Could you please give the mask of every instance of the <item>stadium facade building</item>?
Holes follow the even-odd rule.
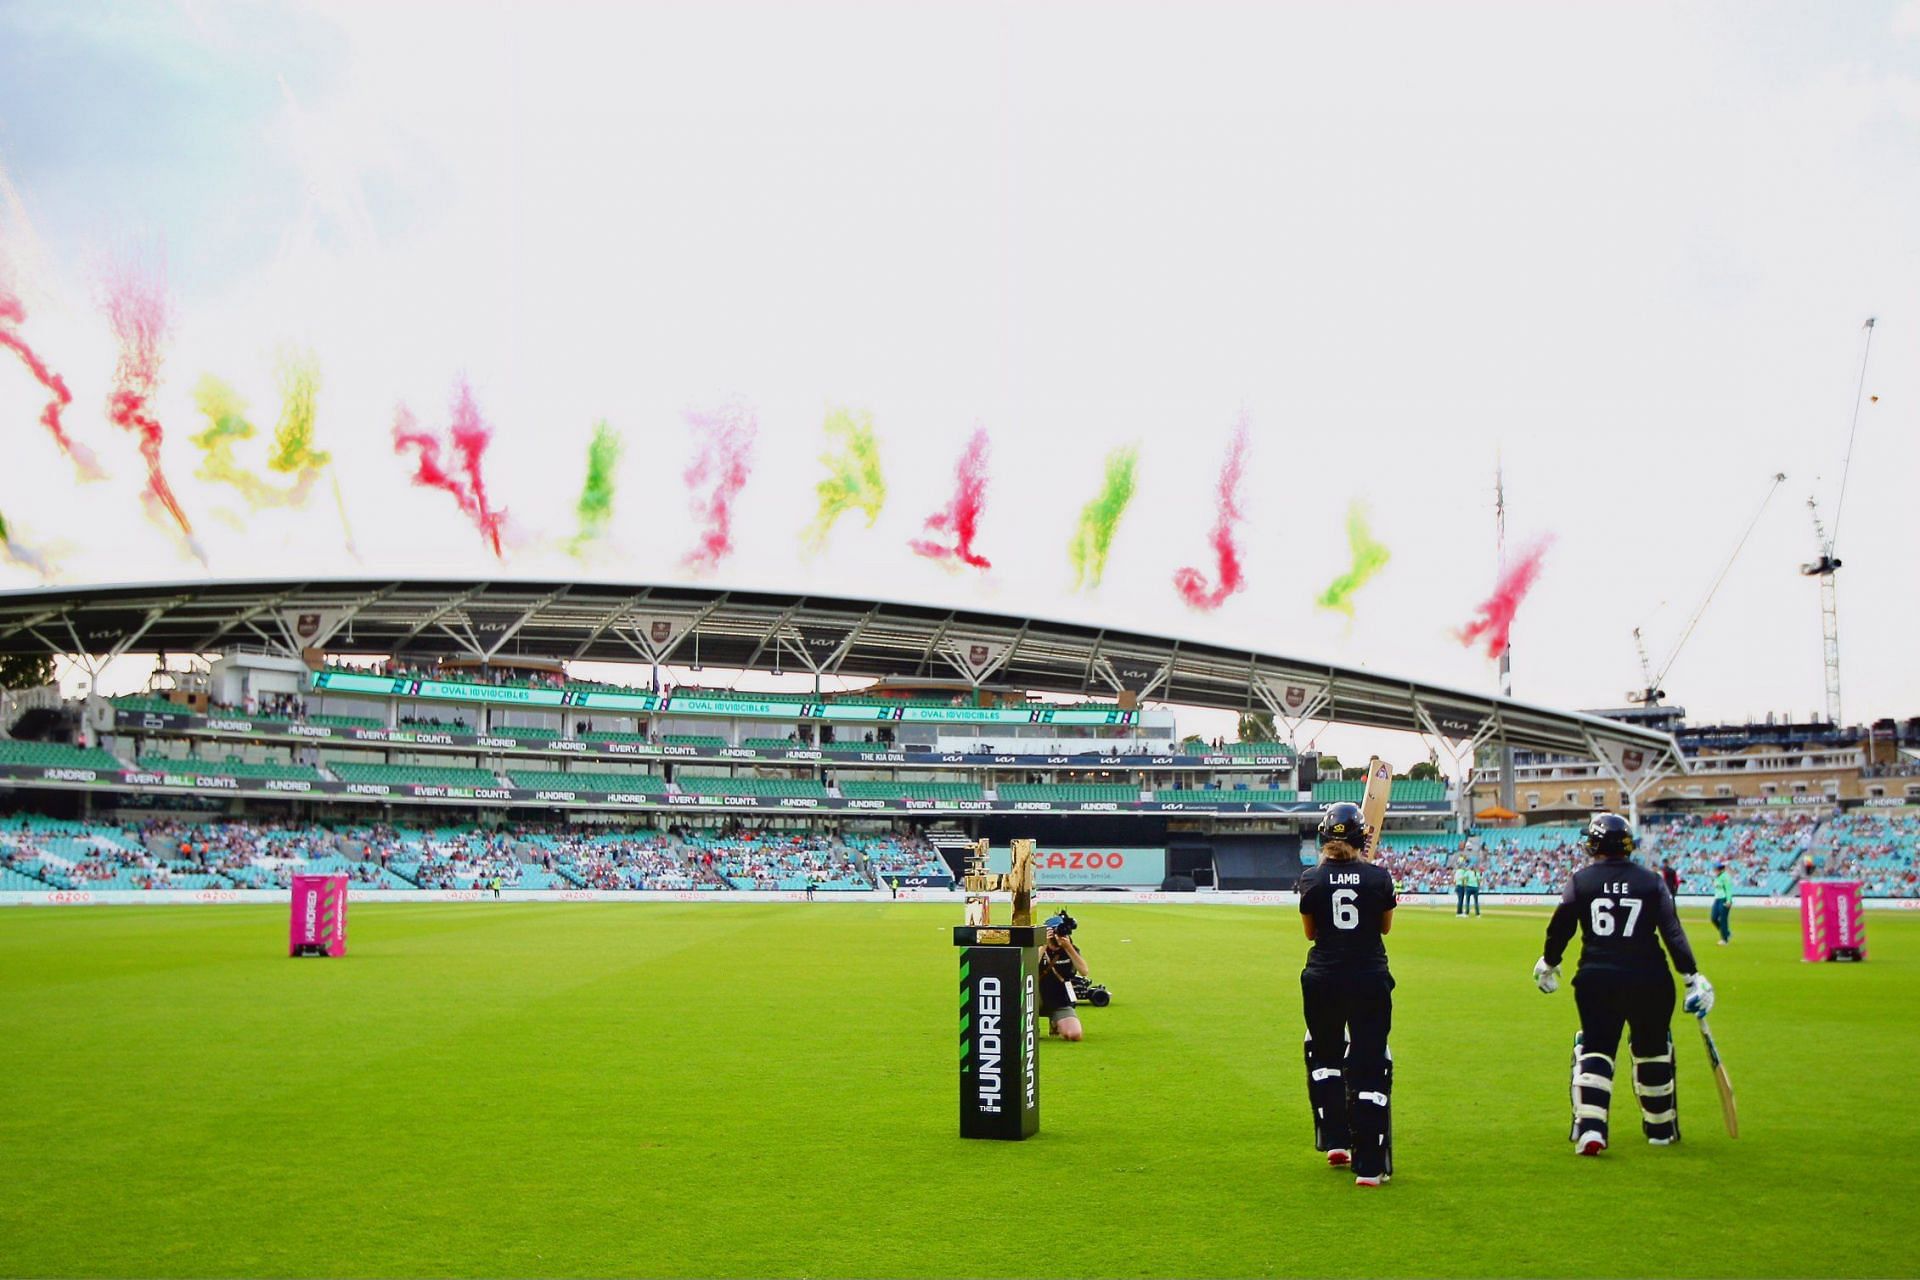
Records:
[[[18,708],[0,750],[0,778],[14,810],[69,817],[172,815],[406,825],[515,822],[708,830],[730,825],[853,833],[910,829],[947,842],[1034,836],[1045,848],[1155,851],[1140,863],[1175,885],[1286,888],[1298,872],[1300,840],[1329,800],[1357,797],[1362,783],[1318,776],[1315,757],[1292,742],[1302,724],[1327,721],[1416,732],[1464,773],[1480,749],[1583,762],[1630,806],[1687,764],[1670,731],[1345,667],[1155,634],[897,602],[630,584],[392,579],[194,583],[47,589],[0,594],[0,654],[63,654],[93,673],[120,654],[195,655],[195,669],[142,696]],[[1397,785],[1388,830],[1458,833],[1471,805],[1444,780]],[[1200,743],[1174,733],[1173,705],[1270,714],[1282,742]],[[810,676],[803,693],[753,693],[665,681],[666,669]],[[570,662],[623,663],[633,676],[620,684],[573,679]]]
[[[1655,781],[1640,797],[1641,808],[1653,814],[1694,812],[1727,808],[1808,808],[1830,811],[1861,805],[1882,806],[1920,804],[1920,718],[1883,719],[1868,725],[1845,726],[1775,717],[1743,723],[1689,725],[1684,707],[1660,705],[1598,710],[1591,714],[1669,732],[1687,758],[1688,770]],[[1609,778],[1584,758],[1540,752],[1515,752],[1513,809],[1526,821],[1562,821],[1626,802]],[[1475,812],[1495,803],[1502,793],[1498,753],[1484,752],[1472,786]]]

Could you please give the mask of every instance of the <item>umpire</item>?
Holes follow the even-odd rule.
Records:
[[[1382,938],[1390,931],[1397,900],[1391,875],[1382,867],[1360,860],[1367,837],[1361,810],[1349,802],[1328,805],[1318,827],[1321,859],[1299,878],[1300,908],[1305,935],[1313,944],[1301,975],[1309,1096],[1315,1120],[1315,1143],[1333,1167],[1352,1165],[1356,1186],[1378,1186],[1392,1174],[1390,1103],[1392,1067],[1388,1045],[1394,984]]]
[[[1606,1148],[1616,1055],[1623,1028],[1629,1032],[1633,1087],[1640,1107],[1643,1132],[1652,1145],[1666,1146],[1680,1139],[1671,1023],[1676,993],[1666,960],[1686,977],[1685,1012],[1703,1016],[1714,1006],[1713,987],[1699,971],[1667,886],[1659,873],[1630,859],[1636,843],[1632,826],[1618,814],[1596,813],[1584,832],[1590,863],[1573,873],[1548,926],[1543,954],[1533,970],[1540,991],[1551,994],[1559,985],[1559,965],[1576,927],[1582,933],[1582,949],[1573,984],[1581,1025],[1574,1042],[1571,1092],[1573,1115],[1570,1137],[1580,1155],[1595,1156]]]

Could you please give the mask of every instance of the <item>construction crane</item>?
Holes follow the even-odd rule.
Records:
[[[1834,553],[1834,541],[1821,517],[1816,500],[1810,496],[1806,503],[1816,535],[1816,559],[1800,566],[1801,575],[1819,578],[1821,597],[1823,649],[1825,672],[1825,711],[1829,724],[1839,725],[1841,711],[1840,666],[1837,612],[1836,573],[1843,563]]]
[[[1785,473],[1774,473],[1767,492],[1742,533],[1738,542],[1689,619],[1661,667],[1655,672],[1649,659],[1640,627],[1636,627],[1633,633],[1644,683],[1642,689],[1627,694],[1630,703],[1645,706],[1658,706],[1665,695],[1663,686],[1667,676],[1755,529],[1775,493],[1786,478]]]
[[[1632,633],[1644,684],[1640,690],[1630,692],[1627,696],[1630,703],[1646,706],[1659,706],[1665,692],[1659,688],[1653,672],[1641,628],[1635,627]]]
[[[1840,726],[1842,715],[1840,654],[1838,630],[1836,573],[1843,563],[1836,555],[1837,540],[1864,391],[1875,318],[1870,316],[1864,323],[1865,340],[1843,469],[1831,529],[1823,522],[1816,500],[1810,495],[1807,503],[1816,535],[1815,559],[1800,566],[1802,576],[1816,577],[1820,582],[1826,718],[1834,726]]]

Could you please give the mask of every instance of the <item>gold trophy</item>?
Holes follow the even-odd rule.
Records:
[[[988,840],[982,839],[975,842],[965,864],[964,888],[966,895],[965,921],[970,926],[990,926],[991,893],[1002,891],[1009,892],[1012,898],[1012,926],[1031,926],[1033,922],[1033,874],[1035,841],[1030,839],[1010,841],[1011,866],[1007,874],[995,874],[988,870]],[[982,941],[1006,941],[1004,937]]]

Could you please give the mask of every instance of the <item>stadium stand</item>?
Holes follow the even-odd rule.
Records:
[[[1822,828],[1826,843],[1824,860],[1817,859],[1819,874],[1845,879],[1859,879],[1867,896],[1920,897],[1920,867],[1916,867],[1916,849],[1920,847],[1920,814],[1906,813],[1889,815],[1845,814],[1832,819]]]
[[[305,717],[306,722],[313,725],[337,728],[356,728],[377,729],[385,727],[383,722],[372,717],[334,714],[310,714]]]
[[[124,764],[109,752],[98,748],[82,748],[60,743],[0,739],[0,764],[28,767],[69,768],[100,770],[121,770]]]
[[[164,698],[143,695],[134,695],[109,699],[116,711],[131,715],[144,714],[171,714],[175,715],[190,714],[191,708]]]
[[[712,858],[711,865],[736,889],[804,890],[810,886],[823,891],[864,890],[874,887],[871,881],[862,876],[847,854],[831,837],[809,833],[742,832],[726,836],[696,835],[686,842],[691,848]]]
[[[906,876],[921,877],[941,883],[951,882],[950,869],[932,843],[920,836],[874,836],[848,835],[843,842],[877,876]]]
[[[1440,781],[1399,779],[1394,782],[1391,793],[1391,801],[1408,804],[1417,803],[1444,803],[1447,798],[1446,784]],[[1365,792],[1365,780],[1321,780],[1315,786],[1312,795],[1316,805],[1342,802],[1361,803]]]
[[[663,744],[708,749],[725,748],[728,744],[723,736],[715,735],[676,734],[666,734],[660,739]]]
[[[474,732],[474,724],[463,718],[423,717],[408,715],[397,718],[397,727],[408,730],[418,730],[466,734]]]
[[[513,786],[526,789],[545,790],[568,790],[591,794],[610,794],[629,793],[655,795],[665,794],[668,790],[664,779],[648,774],[584,771],[546,771],[514,770],[507,775]]]
[[[156,772],[171,772],[199,776],[281,780],[321,781],[321,774],[311,766],[272,761],[248,761],[235,757],[217,760],[159,755],[147,755],[139,758],[139,768]]]
[[[436,785],[469,788],[493,788],[502,785],[495,775],[483,769],[409,765],[330,763],[326,766],[342,781],[396,785]]]
[[[1140,800],[1140,790],[1132,786],[1116,784],[1086,784],[1057,783],[1053,784],[1003,784],[996,789],[1000,800],[1009,802],[1028,801],[1071,802],[1126,802]]]
[[[948,873],[938,843],[965,840],[958,832],[939,830],[923,835],[771,830],[736,825],[665,832],[645,827],[592,833],[527,824],[486,831],[460,826],[423,829],[240,821],[87,822],[15,814],[0,821],[0,890],[284,888],[295,870],[344,871],[359,885],[396,889],[431,888],[548,887],[709,889],[761,888],[841,890],[871,887],[876,875],[925,876],[938,882]],[[1650,821],[1643,828],[1639,859],[1652,866],[1672,857],[1686,893],[1705,894],[1717,863],[1727,862],[1741,896],[1792,895],[1803,858],[1813,858],[1815,875],[1861,879],[1871,896],[1920,897],[1920,812],[1860,811],[1832,817],[1747,818],[1722,814]],[[1448,892],[1463,857],[1479,869],[1487,892],[1552,893],[1586,860],[1579,826],[1566,825],[1459,834],[1387,832],[1380,857],[1406,892]]]
[[[1292,803],[1298,799],[1297,791],[1290,789],[1262,788],[1171,788],[1154,791],[1154,801],[1193,803],[1240,803],[1247,802]]]
[[[849,799],[917,799],[933,801],[976,801],[985,799],[982,784],[971,782],[916,782],[892,780],[844,780],[836,784],[842,796]]]
[[[803,798],[825,799],[828,795],[825,787],[815,779],[772,778],[681,773],[676,775],[676,784],[683,793],[711,795],[719,794],[749,796],[772,799]]]
[[[518,740],[539,742],[557,740],[562,735],[558,729],[546,727],[519,725],[511,726],[497,726],[487,730],[488,736],[512,738]]]

